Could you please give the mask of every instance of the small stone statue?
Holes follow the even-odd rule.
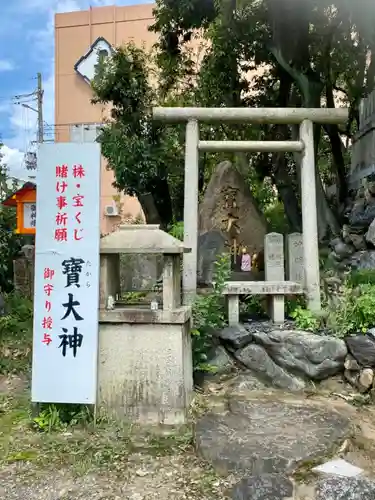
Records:
[[[110,295],[109,297],[108,295],[107,302],[107,310],[113,310],[115,307],[115,301],[114,297]]]
[[[252,267],[251,262],[251,257],[249,253],[247,252],[247,248],[245,247],[242,248],[241,265],[241,271],[248,272],[250,272]]]

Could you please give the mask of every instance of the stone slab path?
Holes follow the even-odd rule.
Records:
[[[261,388],[259,381],[241,376],[222,391],[221,398],[216,394],[216,402],[207,413],[198,420],[195,427],[196,446],[199,454],[212,465],[216,471],[224,477],[232,473],[239,479],[227,493],[232,500],[368,500],[375,497],[375,469],[372,455],[366,456],[365,446],[375,451],[375,428],[370,424],[375,415],[369,411],[367,419],[361,420],[360,413],[366,409],[357,409],[339,399],[325,399],[323,395],[310,397],[306,394],[298,396],[265,387]],[[360,476],[350,478],[313,472],[311,468],[334,458],[342,458],[364,469]],[[335,390],[344,389],[339,382]]]
[[[274,401],[267,399],[258,399],[251,401],[241,401],[231,398],[228,404],[228,411],[224,414],[209,413],[199,420],[196,427],[196,441],[198,450],[204,458],[213,464],[215,468],[223,473],[241,472],[255,474],[286,472],[292,473],[301,463],[334,453],[346,438],[350,436],[351,428],[350,420],[336,412],[312,406],[306,406],[300,403],[284,401]]]
[[[269,388],[253,377],[245,374],[226,382],[208,384],[204,393],[197,396],[194,409],[197,416],[195,424],[195,450],[191,445],[167,454],[155,452],[147,448],[139,452],[117,447],[111,442],[109,447],[101,448],[102,430],[88,436],[98,453],[106,451],[103,466],[79,471],[79,458],[71,465],[57,465],[54,448],[45,449],[54,461],[50,466],[45,459],[42,466],[32,460],[15,459],[18,455],[1,450],[1,445],[4,440],[4,426],[0,428],[0,458],[3,451],[4,460],[0,463],[0,498],[11,500],[218,500],[370,500],[375,498],[375,406],[356,407],[347,403],[345,398],[350,396],[342,382],[338,381],[331,386],[322,384],[315,393],[292,394],[284,391]],[[46,441],[42,440],[37,447],[38,434],[22,427],[17,411],[11,420],[15,442],[7,443],[16,451],[26,454],[33,449],[43,454]],[[361,468],[365,472],[354,478],[322,475],[313,472],[312,468],[333,458],[341,458]],[[13,380],[11,385],[0,383],[0,393],[24,393],[24,388]],[[62,435],[55,437],[61,453],[61,444],[74,438]],[[11,422],[6,419],[8,406],[3,406],[3,422]],[[13,461],[6,460],[12,455]]]

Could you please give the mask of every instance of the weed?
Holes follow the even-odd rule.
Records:
[[[32,332],[32,323],[33,319],[32,302],[14,293],[5,296],[6,310],[6,315],[0,318],[0,373],[4,374],[11,373],[24,373],[29,369],[31,360]]]
[[[297,327],[304,330],[311,331],[317,331],[320,325],[320,321],[318,317],[311,311],[307,309],[305,309],[300,306],[298,306],[290,313],[290,317],[294,319]]]
[[[192,332],[193,358],[194,370],[205,371],[210,371],[210,367],[207,363],[207,356],[208,352],[212,346],[212,335],[215,330],[222,328],[225,324],[224,299],[222,293],[225,283],[229,279],[230,273],[230,262],[228,254],[221,255],[215,264],[214,280],[212,291],[206,295],[198,295],[193,305],[192,311],[193,315],[193,328]]]

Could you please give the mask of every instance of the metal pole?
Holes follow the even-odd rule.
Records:
[[[199,154],[198,150],[199,132],[198,122],[195,119],[187,122],[186,131],[185,156],[184,202],[184,246],[191,248],[191,252],[183,254],[183,303],[188,306],[193,302],[196,294],[197,274],[198,219],[198,193],[199,171]]]
[[[316,193],[315,164],[313,124],[311,120],[304,120],[300,127],[300,138],[304,145],[304,150],[302,154],[301,169],[301,187],[303,238],[303,244],[305,277],[306,293],[308,304],[308,308],[312,311],[317,312],[321,310],[320,289],[320,280],[318,239],[317,216]]]
[[[42,143],[44,142],[44,138],[43,115],[43,94],[42,81],[42,77],[41,73],[37,73],[37,100],[38,122],[38,143]]]

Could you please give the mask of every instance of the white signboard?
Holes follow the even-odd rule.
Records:
[[[36,203],[25,203],[23,204],[24,212],[24,228],[30,229],[36,227]]]
[[[32,402],[95,404],[96,400],[97,378],[99,279],[100,208],[100,146],[96,143],[41,144],[38,156],[38,165],[35,274],[32,388]]]

